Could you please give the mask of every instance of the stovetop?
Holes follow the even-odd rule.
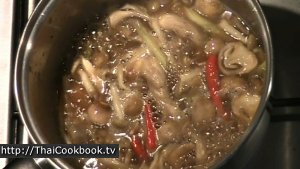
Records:
[[[259,147],[246,166],[247,169],[300,169],[300,78],[298,78],[300,74],[300,53],[296,50],[300,48],[300,0],[260,0],[267,18],[271,31],[273,41],[274,55],[274,75],[273,88],[268,106],[270,117],[270,124],[265,135],[262,143]],[[2,52],[0,58],[0,89],[0,129],[0,144],[12,143],[10,144],[28,143],[29,139],[28,135],[20,119],[19,113],[14,101],[12,87],[13,67],[17,49],[20,39],[22,33],[29,16],[39,0],[12,0],[4,1],[0,1],[0,51]],[[5,159],[0,159],[0,168],[4,167],[9,160]]]
[[[300,169],[300,95],[300,65],[300,53],[298,52],[300,45],[300,0],[295,0],[292,4],[291,0],[287,1],[281,1],[282,7],[280,5],[278,0],[274,0],[275,6],[263,6],[271,31],[274,53],[274,75],[273,88],[270,99],[270,109],[271,121],[264,140],[257,152],[249,163],[249,168],[276,169]],[[291,7],[286,5],[290,3]]]

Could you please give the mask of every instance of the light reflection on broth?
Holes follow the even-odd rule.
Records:
[[[204,168],[210,167],[223,158],[228,154],[241,137],[251,121],[259,104],[265,77],[265,55],[259,40],[251,30],[241,19],[217,0],[198,0],[194,1],[184,0],[154,0],[128,4],[110,13],[107,18],[96,23],[97,29],[89,29],[78,43],[77,54],[71,67],[64,80],[64,124],[67,141],[73,143],[120,144],[120,157],[116,159],[81,159],[77,160],[86,168],[97,166],[108,168],[191,168],[195,167]]]

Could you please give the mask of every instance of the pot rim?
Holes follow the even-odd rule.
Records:
[[[266,61],[266,68],[267,66],[266,73],[266,78],[264,86],[264,92],[261,99],[260,103],[256,112],[255,118],[253,119],[250,125],[243,135],[239,141],[232,150],[229,155],[228,155],[220,162],[213,166],[213,168],[219,168],[229,161],[234,155],[242,146],[246,144],[246,140],[255,133],[255,129],[258,125],[263,115],[263,113],[268,113],[265,111],[265,107],[268,101],[272,89],[273,81],[273,74],[274,70],[273,63],[273,46],[272,41],[271,34],[267,20],[260,4],[258,0],[250,0],[250,1],[255,8],[254,10],[258,13],[259,17],[258,16],[258,21],[260,26],[263,27],[263,33],[262,31],[263,37],[260,38],[263,40],[263,46],[265,50],[267,58]]]
[[[27,51],[31,44],[31,37],[33,28],[38,27],[42,22],[45,17],[44,17],[52,8],[55,1],[45,0],[41,0],[33,12],[25,27],[24,31],[19,44],[17,53],[15,66],[14,71],[14,92],[16,101],[22,120],[25,125],[30,137],[34,144],[40,143],[43,144],[48,144],[43,138],[41,138],[37,130],[31,124],[29,116],[29,107],[26,96],[28,96],[28,91],[24,90],[26,81],[25,76],[25,69],[24,64],[27,57],[26,51]],[[262,39],[265,51],[267,55],[267,60],[266,78],[264,86],[264,92],[255,116],[251,124],[245,132],[239,141],[231,151],[228,155],[227,155],[219,162],[215,164],[212,168],[218,168],[222,166],[230,160],[233,156],[245,143],[248,138],[254,133],[255,129],[259,122],[265,110],[264,110],[270,94],[272,88],[273,78],[273,48],[271,36],[269,27],[266,18],[260,5],[258,0],[248,0],[254,7],[259,16],[258,19],[259,24],[263,29],[263,35]],[[73,168],[62,159],[54,158],[52,159],[46,159],[56,168]]]
[[[25,60],[27,57],[27,50],[31,48],[31,36],[33,33],[34,27],[38,27],[42,22],[45,18],[46,13],[52,9],[54,1],[48,0],[41,0],[37,5],[29,19],[24,29],[24,31],[20,40],[16,56],[14,71],[14,91],[16,103],[21,117],[21,119],[25,126],[31,140],[35,144],[48,144],[43,138],[41,138],[38,132],[35,127],[31,125],[31,118],[29,118],[30,115],[26,112],[30,112],[29,107],[27,100],[28,92],[25,88],[24,82],[26,81],[25,77]],[[45,160],[50,163],[51,166],[58,169],[61,168],[74,168],[68,164],[61,159],[57,158],[42,158],[40,159],[34,159],[35,163],[42,168],[45,164],[46,166]]]

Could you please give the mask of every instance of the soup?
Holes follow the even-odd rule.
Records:
[[[120,154],[119,158],[110,159],[106,158],[78,159],[83,168],[149,168],[207,168],[212,166],[227,155],[234,148],[254,117],[261,98],[265,76],[265,54],[259,39],[241,18],[218,0],[153,0],[128,3],[110,11],[105,19],[101,19],[87,27],[86,32],[76,45],[76,56],[65,76],[63,87],[63,120],[64,134],[68,143],[119,144],[120,148]]]

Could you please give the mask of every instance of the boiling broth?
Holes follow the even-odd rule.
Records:
[[[165,0],[159,1],[154,0],[129,3],[107,14],[107,18],[100,20],[87,30],[76,46],[77,54],[74,58],[70,69],[64,78],[63,104],[64,126],[67,143],[120,144],[120,157],[116,159],[78,159],[85,169],[97,166],[104,168],[207,168],[212,166],[227,155],[234,148],[254,117],[259,104],[265,78],[265,54],[259,40],[242,19],[218,0],[197,0],[193,1]]]

